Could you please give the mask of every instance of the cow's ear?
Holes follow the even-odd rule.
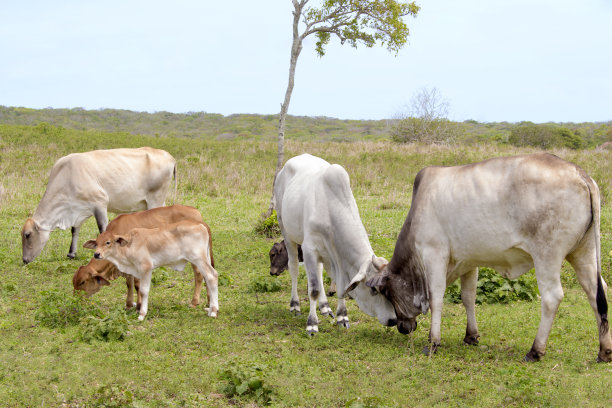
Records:
[[[129,242],[125,238],[120,236],[121,237],[117,237],[115,241],[116,242],[121,246],[126,246]]]
[[[387,279],[386,275],[382,274],[383,273],[378,273],[373,277],[366,282],[366,286],[373,288],[376,288],[385,286]]]
[[[346,297],[347,293],[355,289],[366,277],[366,273],[367,269],[362,269],[357,273],[351,281],[348,286],[345,290],[342,296],[342,298]]]
[[[92,249],[92,250],[97,248],[97,245],[95,240],[89,240],[83,244],[83,247],[88,249]]]
[[[98,285],[103,286],[109,286],[110,284],[110,282],[106,279],[103,277],[99,275],[97,275],[94,277]]]

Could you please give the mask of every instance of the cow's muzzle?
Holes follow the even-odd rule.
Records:
[[[284,270],[285,269],[274,267],[270,267],[270,275],[275,276],[279,276]]]
[[[99,259],[101,259],[100,253],[99,252],[95,252],[94,254],[94,258]]]
[[[417,328],[417,324],[416,320],[403,320],[398,322],[397,327],[398,331],[402,334],[408,334],[412,332]]]

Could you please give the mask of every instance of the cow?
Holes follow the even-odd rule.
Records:
[[[148,147],[134,149],[99,150],[82,153],[74,153],[61,158],[55,163],[51,170],[46,190],[32,217],[27,219],[21,231],[23,260],[24,264],[30,263],[40,254],[53,230],[71,228],[72,236],[68,257],[75,259],[79,231],[84,221],[93,215],[96,220],[99,231],[103,233],[108,223],[107,211],[119,214],[159,207],[163,205],[173,177],[175,177],[175,197],[176,195],[176,161],[168,152]]]
[[[298,256],[297,245],[301,244],[308,281],[308,289],[310,300],[310,310],[307,322],[307,333],[311,336],[318,332],[317,300],[322,314],[333,317],[322,284],[322,271],[324,266],[339,288],[351,288],[339,294],[336,324],[349,328],[349,322],[344,299],[349,291],[362,311],[377,318],[383,325],[392,326],[396,324],[396,317],[391,303],[383,296],[376,294],[372,296],[369,289],[362,282],[376,273],[375,265],[386,261],[375,256],[360,218],[357,206],[350,187],[349,176],[343,167],[308,154],[304,154],[288,160],[275,179],[274,188],[274,197],[278,220],[288,253],[288,265],[292,283],[290,310],[299,314],[300,304],[297,290],[298,268]]]
[[[202,223],[206,228],[210,237],[210,228],[202,219],[200,212],[194,207],[175,204],[167,207],[160,207],[144,211],[120,215],[109,223],[106,230],[117,235],[124,234],[137,227],[152,228],[185,220]],[[133,300],[134,285],[138,294],[139,281],[132,276],[122,273],[111,262],[92,258],[88,264],[78,268],[73,277],[73,286],[75,291],[81,290],[86,292],[87,296],[91,296],[96,293],[104,286],[110,285],[110,281],[122,276],[126,277],[127,290],[126,307],[130,308],[135,306],[140,307],[141,299],[138,299],[138,305]],[[200,303],[200,295],[202,283],[202,275],[194,270],[195,289],[190,306],[195,307]],[[212,237],[209,241],[209,250],[211,258],[211,264],[214,268],[214,259],[212,249]]]
[[[278,276],[284,271],[288,268],[288,257],[286,247],[284,240],[278,243],[274,243],[272,247],[269,252],[270,262],[270,275],[274,276]],[[327,293],[328,296],[333,296],[336,292],[336,285],[333,280]],[[298,262],[303,264],[303,255],[301,245],[297,245],[298,255]]]
[[[464,343],[477,345],[479,337],[475,315],[475,306],[478,266],[492,267],[504,277],[514,279],[534,268],[541,297],[541,319],[533,345],[525,357],[525,361],[538,361],[543,356],[553,320],[563,296],[559,270],[565,258],[571,264],[595,314],[599,331],[600,348],[597,361],[612,361],[612,344],[607,316],[606,284],[601,277],[600,250],[600,194],[596,183],[578,166],[545,152],[529,155],[495,158],[478,163],[452,167],[426,167],[415,177],[411,207],[397,240],[391,261],[386,265],[377,265],[381,272],[367,281],[367,285],[379,291],[393,303],[398,319],[397,330],[405,335],[416,329],[416,316],[431,309],[430,341],[424,352],[433,354],[439,346],[442,304],[445,288],[457,279],[461,278],[461,297],[468,317]]]
[[[143,321],[148,311],[148,299],[153,269],[163,266],[168,266],[179,271],[183,270],[187,262],[191,263],[193,270],[201,274],[206,282],[209,305],[206,309],[210,317],[216,317],[219,309],[218,298],[218,273],[211,264],[210,247],[210,236],[207,229],[202,223],[185,220],[155,228],[135,228],[122,235],[116,235],[109,231],[102,232],[96,240],[88,240],[83,247],[95,250],[94,259],[104,259],[115,264],[121,272],[131,275],[140,280],[140,288],[139,293],[142,298],[138,320]]]

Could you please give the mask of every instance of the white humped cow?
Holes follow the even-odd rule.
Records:
[[[275,207],[288,254],[288,265],[292,283],[290,310],[296,312],[301,309],[297,290],[298,268],[298,244],[302,246],[304,265],[307,273],[310,308],[307,324],[307,331],[311,336],[318,332],[317,301],[323,315],[333,316],[323,289],[322,270],[324,266],[338,287],[337,323],[348,328],[349,324],[344,298],[348,292],[342,289],[350,287],[351,294],[362,311],[377,318],[383,325],[392,326],[396,324],[396,317],[391,303],[383,296],[375,295],[362,283],[377,272],[374,264],[387,263],[384,259],[375,257],[365,229],[361,221],[356,203],[351,190],[348,174],[339,164],[332,165],[320,158],[304,154],[288,160],[277,176],[274,184]]]

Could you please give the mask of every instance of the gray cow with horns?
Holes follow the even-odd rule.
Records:
[[[506,278],[517,278],[534,267],[541,298],[541,319],[535,340],[524,360],[537,362],[545,353],[545,348],[555,315],[563,296],[559,270],[565,258],[571,264],[595,314],[599,333],[598,361],[607,362],[612,361],[612,344],[607,315],[606,284],[601,276],[600,245],[600,192],[594,180],[581,168],[550,154],[539,153],[514,157],[494,158],[478,163],[454,167],[427,167],[417,174],[414,184],[411,208],[399,235],[391,261],[386,265],[376,265],[382,271],[368,280],[367,285],[376,289],[393,303],[398,319],[398,330],[406,335],[416,329],[416,316],[431,309],[430,348],[425,350],[432,353],[440,344],[441,313],[445,288],[457,279],[461,278],[461,296],[467,315],[466,344],[477,344],[479,336],[475,316],[475,302],[478,266],[490,266]]]

